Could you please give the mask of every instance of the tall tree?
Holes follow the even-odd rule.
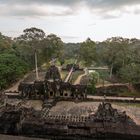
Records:
[[[16,41],[16,45],[15,45],[17,49],[20,53],[19,52],[20,56],[21,56],[25,58],[26,61],[26,59],[30,60],[33,59],[34,53],[35,51],[35,49],[38,55],[38,61],[40,65],[45,62],[49,62],[52,57],[62,58],[61,57],[63,53],[63,43],[61,39],[62,38],[60,38],[54,34],[49,34],[51,35],[46,36],[44,31],[40,29],[34,28],[28,28],[30,29],[26,29],[23,31],[23,35],[19,36],[15,41]],[[27,51],[23,51],[24,49]],[[23,54],[22,51],[24,52]],[[33,62],[32,60],[31,62]]]
[[[51,59],[52,58],[57,58],[61,60],[64,52],[63,49],[64,51],[63,45],[64,45],[61,39],[62,38],[60,38],[54,34],[51,34],[47,36],[42,42],[43,47],[42,50],[42,59],[46,61]]]
[[[102,55],[103,60],[110,68],[110,78],[112,75],[112,73],[116,74],[119,70],[121,67],[126,66],[130,56],[129,51],[129,41],[128,39],[124,39],[119,37],[115,37],[113,38],[108,39],[104,42],[105,48],[104,53]]]
[[[39,41],[44,39],[45,37],[45,32],[41,29],[36,28],[34,27],[30,27],[32,28],[28,28],[24,30],[23,31],[24,34],[18,37],[17,40],[22,41],[31,42],[34,41],[32,42],[36,41]]]
[[[131,83],[131,84],[140,82],[140,64],[136,64],[132,63],[134,64],[130,63],[132,64],[126,65],[126,66],[121,68],[119,72],[119,75],[122,81],[125,82]]]
[[[89,65],[93,64],[94,61],[96,61],[96,46],[94,41],[92,41],[89,37],[85,42],[81,43],[80,52],[80,56],[81,60],[83,60],[84,61],[86,66],[91,66]]]
[[[12,43],[12,39],[9,37],[5,36],[0,33],[0,52],[2,52],[8,49],[8,50],[11,49]]]
[[[34,59],[33,61],[35,51],[37,51],[39,57],[40,57],[42,50],[42,42],[45,38],[46,36],[44,31],[40,29],[33,27],[32,28],[28,28],[24,30],[22,35],[16,38],[15,39],[15,45],[14,43],[15,48],[21,57],[24,58],[25,61],[30,61],[31,63],[29,64],[34,65]],[[41,63],[40,61],[39,63]]]

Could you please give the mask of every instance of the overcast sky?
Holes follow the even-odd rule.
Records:
[[[77,42],[84,41],[88,37],[96,41],[101,41],[114,36],[119,36],[131,38],[140,38],[140,30],[139,32],[140,24],[140,0],[0,0],[0,30],[3,34],[8,36],[15,37],[22,34],[23,29],[31,27],[35,27],[43,29],[47,33],[45,34],[53,33],[61,37],[64,42]]]

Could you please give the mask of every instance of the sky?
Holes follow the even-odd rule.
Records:
[[[140,25],[140,0],[0,0],[0,32],[5,35],[12,37],[16,37],[22,34],[24,29],[32,27],[36,27],[42,29],[47,34],[53,33],[60,37],[65,42],[80,42],[84,41],[89,37],[95,41],[102,41],[106,39],[111,37],[120,36],[126,38],[136,38],[140,39],[140,33],[139,29]]]

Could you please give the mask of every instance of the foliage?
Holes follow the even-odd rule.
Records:
[[[16,49],[15,51],[14,41],[10,38],[6,36],[5,36],[0,33],[0,90],[4,89],[5,88],[9,85],[14,82],[20,77],[24,75],[28,70],[29,67],[27,63],[19,57],[19,55],[17,51]]]
[[[62,62],[63,47],[63,43],[61,39],[54,34],[51,34],[47,36],[46,35],[44,31],[40,29],[32,27],[24,30],[22,35],[15,39],[15,45],[14,43],[15,48],[21,57],[26,61],[26,59],[30,60],[32,67],[34,64],[34,55],[35,51],[37,52],[38,56],[38,64],[41,65],[46,62],[48,63],[51,59],[52,58],[59,58]]]
[[[69,59],[74,58],[72,59],[76,58],[77,55],[78,57],[81,43],[64,43],[64,57],[65,59]]]
[[[130,64],[126,66],[121,68],[119,72],[120,78],[123,80],[121,81],[132,83],[136,83],[140,82],[140,64],[135,65],[137,64]]]
[[[23,41],[24,42],[28,42],[34,45],[37,45],[35,43],[39,41],[39,40],[43,40],[45,37],[45,32],[41,29],[36,28],[34,27],[30,27],[32,28],[28,28],[23,31],[24,34],[20,36],[17,38],[15,39],[22,42]]]
[[[14,54],[10,54],[2,53],[4,54],[0,54],[0,74],[1,72],[0,77],[0,90],[6,87],[13,82],[18,78],[24,75],[28,70],[28,66],[24,61],[20,59],[16,56]]]
[[[97,47],[98,61],[104,65],[107,65],[110,69],[110,77],[113,75],[120,79],[120,81],[125,82],[131,82],[129,83],[139,82],[138,79],[137,77],[136,79],[136,73],[138,78],[139,76],[140,78],[140,73],[138,73],[138,70],[140,62],[140,41],[136,39],[128,39],[120,37],[113,37],[109,39],[108,39],[105,41],[98,43]]]
[[[0,80],[0,89],[4,88],[8,85],[27,72],[28,69],[30,68],[34,69],[35,65],[34,58],[34,54],[36,50],[38,57],[38,66],[40,66],[45,63],[48,64],[52,57],[55,57],[59,59],[62,65],[64,62],[62,55],[63,57],[63,43],[61,39],[55,35],[51,34],[47,36],[43,30],[33,27],[32,28],[28,28],[23,31],[23,34],[13,40],[10,38],[5,36],[0,33],[0,73],[1,71]]]
[[[17,41],[17,42],[12,45],[14,45],[14,49],[16,53],[16,54],[19,58],[23,60],[30,65],[31,68],[35,67],[34,66],[34,51],[31,47],[30,48],[28,44],[21,43]]]
[[[42,56],[41,58],[45,61],[49,60],[48,61],[52,58],[58,58],[62,63],[63,57],[63,43],[61,39],[62,38],[57,37],[55,34],[52,34],[48,35],[42,42],[42,47],[43,45],[42,50],[41,56]]]
[[[99,79],[99,73],[95,72],[93,72],[89,74],[90,80],[89,78],[88,92],[88,93],[93,94],[95,94],[96,90],[96,85]]]
[[[109,76],[109,74],[108,70],[98,70],[99,75],[100,79],[101,81],[101,79],[104,80],[108,80]]]
[[[86,66],[91,66],[89,65],[93,64],[94,61],[96,61],[96,48],[94,40],[93,42],[89,37],[85,42],[81,43],[81,46],[79,51],[81,51],[79,53],[81,61],[82,60],[84,60]]]
[[[91,86],[92,85],[98,84],[97,83],[99,79],[99,73],[97,72],[93,72],[89,74]]]
[[[5,36],[0,33],[0,53],[1,53],[5,51],[10,50],[11,44],[12,46],[12,41],[10,37]]]
[[[16,38],[15,39],[15,43],[13,44],[14,48],[17,52],[21,59],[25,59],[24,60],[29,62],[29,63],[33,68],[34,64],[34,54],[36,50],[38,54],[38,56],[40,56],[42,48],[42,42],[45,38],[46,37],[44,31],[40,29],[33,27],[29,28],[28,28],[23,31],[23,34]],[[39,64],[41,63],[40,61]]]
[[[59,37],[54,34],[47,35],[43,30],[34,27],[28,28],[24,30],[22,35],[14,39],[14,40],[9,37],[5,36],[0,33],[0,69],[2,73],[0,77],[1,87],[3,87],[11,82],[22,75],[27,69],[27,63],[33,70],[34,66],[34,54],[37,50],[38,58],[38,63],[40,67],[44,63],[48,65],[50,60],[53,58],[57,58],[61,65],[65,64],[70,63],[71,60],[79,59],[81,64],[85,66],[89,66],[93,65],[100,66],[108,66],[110,69],[110,77],[113,75],[116,79],[120,79],[120,81],[125,82],[134,83],[139,82],[140,76],[140,40],[134,38],[130,39],[119,37],[113,37],[106,40],[102,42],[96,42],[96,43],[89,38],[85,41],[80,43],[64,43]],[[102,79],[106,79],[106,74],[102,73],[100,75]],[[8,76],[4,73],[10,73],[11,76]],[[8,63],[10,61],[11,65]],[[92,80],[93,84],[95,84]]]
[[[111,69],[112,67],[112,71],[115,75],[116,74],[120,67],[121,67],[127,64],[129,57],[129,44],[128,46],[129,41],[124,39],[124,40],[121,38],[113,38],[106,40],[104,43],[105,48],[101,55],[99,56],[102,56],[102,61],[106,63]]]

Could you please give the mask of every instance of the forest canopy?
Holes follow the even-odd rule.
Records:
[[[34,54],[36,50],[38,57],[38,67],[45,63],[48,64],[52,58],[57,58],[57,59],[61,65],[65,63],[66,60],[74,59],[78,59],[78,62],[83,64],[84,67],[95,66],[107,66],[110,70],[110,78],[115,77],[120,81],[123,82],[135,83],[140,82],[140,44],[140,40],[135,38],[131,39],[119,37],[113,37],[101,42],[96,42],[88,37],[85,41],[77,43],[64,43],[61,38],[54,34],[47,34],[41,29],[36,28],[34,27],[24,29],[23,34],[13,39],[9,37],[5,36],[0,33],[0,90],[5,88],[15,81],[22,77],[26,73],[34,68]]]

